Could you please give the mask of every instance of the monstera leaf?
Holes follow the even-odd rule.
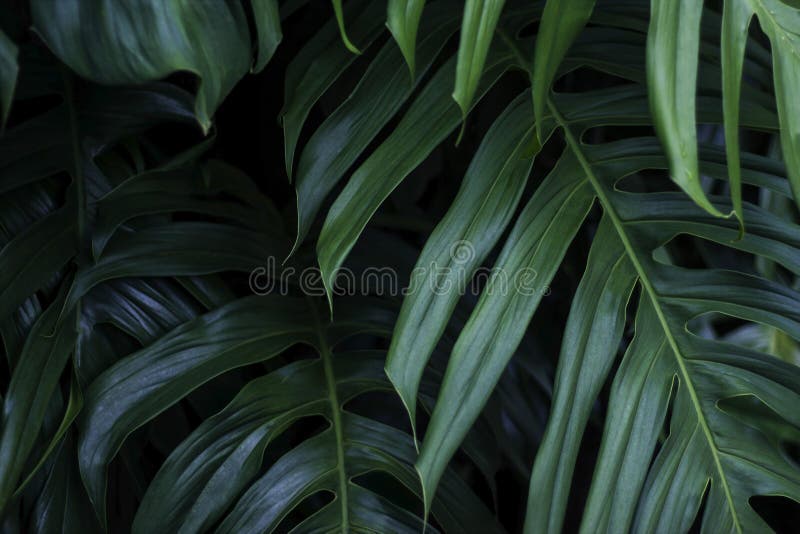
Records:
[[[298,529],[361,530],[383,525],[393,531],[415,531],[422,528],[421,519],[386,500],[359,481],[358,477],[374,471],[385,471],[413,491],[420,491],[413,466],[414,450],[410,435],[346,409],[346,404],[370,391],[391,389],[382,372],[383,354],[365,351],[334,353],[332,348],[361,331],[388,334],[392,315],[378,303],[352,301],[334,323],[307,321],[319,315],[318,304],[303,298],[266,296],[236,301],[179,327],[145,349],[117,363],[98,378],[88,391],[79,452],[82,471],[96,506],[104,509],[104,469],[126,436],[169,405],[226,369],[272,358],[294,343],[306,343],[316,350],[319,358],[291,363],[247,384],[226,408],[203,423],[168,458],[145,495],[133,526],[135,532],[204,530],[221,520],[221,531],[272,530],[296,507],[319,492],[333,492],[335,498],[299,525]],[[490,513],[451,472],[435,514],[448,531],[478,525],[490,532],[499,529]],[[264,452],[288,427],[314,415],[326,418],[328,427],[282,456],[260,476]],[[109,399],[115,399],[113,418],[108,414]]]
[[[531,477],[526,531],[561,531],[579,441],[591,410],[614,363],[623,334],[629,298],[637,286],[641,292],[636,335],[614,381],[617,411],[609,412],[601,455],[583,521],[586,530],[605,524],[609,530],[686,530],[691,526],[706,490],[709,501],[703,519],[706,530],[752,531],[766,527],[748,502],[755,495],[784,495],[799,500],[796,466],[782,451],[787,430],[796,424],[790,410],[799,385],[797,370],[769,356],[702,339],[686,330],[693,317],[717,313],[769,325],[797,338],[796,291],[746,273],[715,270],[691,271],[653,261],[653,254],[679,235],[692,235],[778,262],[793,273],[797,273],[797,227],[745,202],[742,213],[754,227],[738,241],[738,224],[711,216],[724,210],[725,199],[709,196],[708,204],[671,192],[633,194],[616,188],[618,180],[652,169],[674,169],[674,157],[653,138],[637,137],[599,146],[579,141],[586,131],[605,126],[649,125],[653,83],[645,74],[643,55],[637,64],[622,63],[632,43],[644,46],[647,20],[613,21],[611,14],[625,4],[598,6],[593,15],[600,26],[582,30],[562,66],[588,65],[635,82],[651,81],[646,88],[636,84],[579,94],[543,95],[546,109],[536,122],[525,104],[531,96],[520,95],[489,129],[452,206],[431,236],[417,264],[420,290],[406,296],[387,360],[387,371],[414,421],[419,380],[459,297],[425,290],[434,275],[439,283],[470,277],[499,240],[525,187],[533,155],[554,129],[561,131],[568,147],[517,218],[492,269],[501,273],[528,274],[526,291],[502,291],[503,276],[491,279],[457,340],[417,460],[428,506],[445,468],[515,350],[569,246],[595,203],[604,211],[582,282],[574,299],[559,361],[550,419]],[[317,247],[329,289],[342,258],[379,203],[407,170],[383,180],[369,167],[371,160],[409,162],[389,136],[354,175],[331,207]],[[769,110],[765,93],[749,90],[744,100],[746,127],[777,132],[778,120]],[[786,180],[780,174],[767,183],[756,159],[744,154],[743,182],[787,194]],[[781,425],[757,425],[741,408],[722,408],[742,396],[773,410]],[[701,145],[698,154],[703,177],[728,180],[719,150]],[[701,122],[722,123],[722,101],[711,93],[698,97]],[[429,94],[425,88],[392,134],[407,137],[404,127]],[[712,89],[718,65],[702,62],[698,84]],[[464,259],[452,253],[451,245],[466,241],[470,247]],[[656,446],[670,406],[669,438]],[[423,268],[430,264],[446,267],[446,279]],[[431,150],[441,139],[417,139],[422,149]],[[513,41],[505,39],[513,58],[521,58]],[[744,460],[752,455],[765,459],[756,467]],[[656,38],[653,19],[647,40]],[[458,124],[455,114],[447,133]],[[753,443],[754,432],[765,437]]]
[[[100,0],[95,2],[36,0],[30,3],[34,26],[54,53],[80,76],[105,84],[133,84],[156,80],[178,71],[186,71],[195,74],[201,80],[194,108],[198,122],[206,132],[210,128],[213,112],[242,76],[247,73],[251,62],[249,31],[244,6],[238,2],[177,2],[168,5],[157,1],[127,0],[123,2]],[[277,8],[274,1],[253,1],[259,43],[257,69],[263,68],[280,40],[280,27],[276,24]]]
[[[31,74],[36,80],[21,78],[20,98],[27,98],[31,82],[47,82],[64,97],[64,103],[5,131],[0,159],[8,207],[3,213],[4,245],[0,257],[5,268],[0,313],[13,378],[4,394],[6,406],[0,440],[0,507],[5,507],[51,455],[80,410],[80,389],[120,356],[97,327],[109,322],[141,343],[150,342],[157,333],[200,312],[212,293],[199,301],[182,297],[181,283],[148,281],[141,278],[199,275],[231,269],[231,260],[247,272],[286,245],[270,220],[271,204],[228,166],[213,162],[201,168],[192,158],[203,146],[145,171],[107,166],[105,152],[126,137],[143,131],[159,121],[191,121],[188,94],[164,83],[120,90],[80,84],[43,61]],[[168,225],[173,213],[211,213],[223,218],[217,223],[186,222]],[[67,367],[73,367],[76,381],[62,403],[58,381]],[[260,212],[242,226],[235,225],[239,203]],[[156,178],[161,183],[158,204],[147,202]],[[60,295],[48,305],[35,292],[53,292]],[[59,185],[59,173],[67,172],[72,177],[68,186]],[[209,201],[222,191],[237,200]],[[206,254],[205,265],[194,264],[196,252]],[[201,297],[213,288],[199,287],[196,294]],[[38,445],[40,431],[51,445]],[[166,183],[171,183],[172,196],[163,194]],[[46,422],[61,417],[57,428]],[[141,216],[156,216],[144,225]],[[228,247],[238,237],[241,247]],[[64,272],[76,264],[74,275]],[[15,206],[31,206],[26,213]]]
[[[800,14],[795,6],[779,0],[737,0],[724,3],[721,37],[722,90],[724,99],[725,134],[733,205],[736,216],[743,222],[740,161],[739,130],[743,84],[743,65],[751,18],[756,16],[771,45],[776,103],[780,119],[780,139],[795,200],[800,206],[800,183],[797,134],[799,126],[790,92],[799,75],[798,50],[800,43]],[[712,213],[722,214],[705,200],[700,184],[696,143],[694,132],[695,83],[700,37],[701,4],[692,2],[659,1],[653,3],[654,15],[651,19],[648,46],[648,75],[652,76],[650,86],[656,126],[671,160],[671,168],[676,180],[699,204]]]
[[[800,372],[797,347],[800,342],[800,169],[795,98],[800,9],[789,0],[729,0],[719,3],[672,0],[387,0],[280,1],[27,0],[0,6],[0,337],[5,358],[0,371],[0,530],[11,532],[740,532],[791,531],[800,497]]]

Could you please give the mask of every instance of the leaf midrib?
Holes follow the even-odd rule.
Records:
[[[684,362],[682,353],[670,328],[660,302],[659,297],[642,265],[619,216],[615,210],[582,150],[579,143],[570,130],[568,124],[554,104],[552,99],[548,97],[548,105],[555,119],[564,131],[566,143],[577,158],[589,181],[595,190],[605,213],[609,215],[630,259],[636,270],[642,285],[650,299],[674,356],[699,422],[708,443],[721,484],[737,532],[743,532],[734,504],[727,478],[721,464],[719,452],[701,407],[699,399],[692,380]]]
[[[333,369],[330,346],[326,338],[324,329],[319,318],[319,314],[315,304],[310,297],[308,299],[318,339],[318,349],[323,362],[325,378],[328,391],[328,398],[331,409],[332,424],[335,435],[339,489],[338,495],[340,503],[342,523],[341,532],[346,533],[350,532],[349,517],[348,488],[348,477],[345,469],[344,440],[340,410],[340,404],[338,399],[336,378]]]

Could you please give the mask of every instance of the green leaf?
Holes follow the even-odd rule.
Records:
[[[205,382],[227,370],[267,359],[289,346],[309,337],[308,327],[305,321],[306,302],[283,297],[268,297],[241,299],[182,325],[154,343],[120,361],[95,380],[86,392],[79,445],[79,457],[82,476],[98,516],[105,525],[105,469],[128,434]]]
[[[19,495],[25,487],[43,466],[50,456],[61,444],[64,437],[70,429],[72,424],[78,415],[83,405],[83,398],[81,390],[76,378],[73,376],[70,387],[68,402],[61,422],[51,438],[49,443],[37,462],[31,470],[27,477],[19,486],[15,493],[15,497]]]
[[[546,431],[537,454],[530,481],[525,532],[561,532],[573,473],[574,462],[578,455],[583,430],[589,419],[595,400],[616,357],[623,333],[626,307],[637,277],[636,272],[610,220],[606,217],[601,222],[592,244],[585,273],[573,298],[559,357],[551,409]]]
[[[0,511],[5,507],[15,490],[40,431],[52,396],[57,389],[59,380],[73,350],[76,338],[74,326],[75,314],[70,315],[61,327],[56,328],[56,323],[64,296],[57,300],[40,316],[27,339],[20,358],[20,363],[13,372],[7,393],[5,397],[0,438]]]
[[[709,202],[701,186],[698,164],[695,118],[696,111],[695,98],[697,81],[700,20],[704,4],[691,0],[651,0],[652,11],[647,37],[647,85],[656,130],[670,162],[671,177],[699,206],[716,216],[724,215]]]
[[[493,272],[470,319],[459,336],[450,358],[436,406],[430,420],[416,465],[422,481],[426,507],[430,505],[441,475],[465,435],[487,401],[485,393],[493,388],[518,345],[555,272],[593,202],[594,196],[576,158],[567,157],[562,159],[539,187],[519,217],[495,264]]]
[[[122,137],[140,132],[156,123],[169,122],[191,124],[193,120],[190,95],[177,87],[164,83],[154,83],[138,87],[112,88],[96,86],[81,87],[80,99],[70,100],[4,132],[0,152],[0,166],[3,178],[0,182],[0,192],[4,193],[51,176],[59,172],[74,172],[76,155],[82,159],[82,165],[91,179],[106,180],[91,159],[103,149],[119,141]],[[80,126],[74,132],[84,140],[77,152],[73,150],[73,123]],[[56,81],[59,97],[64,99],[64,80],[60,76]],[[53,96],[49,90],[43,94]]]
[[[402,53],[413,79],[416,75],[416,48],[417,32],[423,9],[425,5],[425,0],[389,0],[387,6],[387,25]]]
[[[37,532],[58,532],[66,534],[87,534],[101,531],[85,492],[77,465],[75,439],[69,434],[59,444],[52,467],[37,498],[31,520],[31,529]]]
[[[81,300],[81,325],[79,342],[82,346],[73,359],[80,384],[87,386],[103,371],[140,346],[148,345],[178,325],[188,321],[205,311],[174,282],[167,279],[152,278],[144,279],[127,278],[105,282],[95,288]],[[126,346],[111,342],[104,334],[109,326],[137,341],[138,345]]]
[[[471,108],[482,76],[484,72],[484,68],[495,31],[505,0],[466,0],[465,4],[459,44],[455,86],[452,96],[460,108],[463,121]]]
[[[357,57],[342,45],[335,21],[330,21],[313,36],[293,59],[287,68],[284,83],[284,103],[280,116],[284,131],[284,142],[285,162],[287,174],[291,181],[296,146],[305,120],[316,102],[353,61]],[[345,12],[352,15],[352,22],[349,26],[351,36],[362,48],[366,48],[382,32],[382,2],[357,0],[348,2]]]
[[[262,267],[272,258],[284,257],[286,249],[283,241],[275,236],[226,224],[197,222],[173,222],[168,224],[144,228],[136,232],[120,234],[108,244],[97,261],[79,270],[71,287],[64,306],[65,311],[71,310],[82,296],[102,282],[128,277],[181,276],[210,274],[229,270],[249,273],[258,267]]]
[[[765,34],[769,37],[772,48],[774,83],[778,112],[781,126],[780,131],[781,147],[796,204],[800,207],[800,121],[798,117],[798,105],[792,91],[800,82],[800,17],[796,6],[791,6],[779,0],[754,0],[746,2],[750,10],[754,10]],[[744,0],[737,0],[737,3],[745,3]],[[740,7],[741,11],[748,7]]]
[[[648,325],[658,333],[643,349],[651,366],[630,362],[623,365],[613,393],[633,399],[616,405],[620,411],[609,414],[604,440],[626,441],[630,444],[623,456],[618,446],[603,444],[599,461],[583,530],[597,528],[586,520],[613,521],[613,528],[643,530],[683,531],[690,528],[710,480],[707,509],[702,526],[710,531],[758,532],[767,526],[748,504],[751,495],[777,492],[800,499],[800,482],[775,440],[753,439],[754,423],[721,408],[721,400],[753,394],[791,426],[799,422],[789,406],[800,391],[800,371],[776,359],[692,334],[687,327],[690,319],[711,311],[771,325],[800,338],[800,317],[791,303],[799,297],[793,290],[743,273],[708,269],[690,270],[655,262],[652,251],[680,233],[696,233],[695,217],[702,219],[708,231],[703,236],[725,244],[725,234],[712,232],[710,226],[732,223],[704,215],[678,217],[656,197],[675,196],[671,193],[631,194],[614,188],[620,178],[654,164],[636,155],[640,147],[627,141],[587,147],[577,140],[561,114],[551,103],[551,111],[565,130],[568,148],[578,158],[643,286],[638,327]],[[652,463],[631,464],[638,458],[651,458],[655,452],[654,434],[660,426],[674,376],[679,384],[673,405],[669,435]],[[729,246],[749,250],[758,245],[778,257],[779,241],[769,246],[760,236],[749,243],[728,240]],[[671,214],[668,222],[651,211],[656,203]],[[570,415],[568,425],[582,426],[581,409]],[[625,358],[642,357],[636,340]],[[768,436],[772,431],[756,422],[756,431]],[[650,208],[639,202],[653,196]],[[579,441],[579,433],[571,433],[570,440]],[[665,374],[647,378],[656,369]],[[652,384],[652,390],[644,391],[644,383]],[[535,518],[536,509],[531,507],[528,515]],[[609,502],[609,488],[613,491],[614,502]],[[633,368],[641,374],[630,378]],[[748,459],[759,458],[757,467]],[[601,371],[593,380],[603,380]],[[629,409],[634,406],[642,407],[640,412]],[[559,462],[572,462],[562,456]],[[565,424],[557,419],[552,424]]]
[[[473,274],[496,244],[515,212],[533,165],[533,155],[528,154],[533,135],[533,121],[527,93],[523,93],[510,104],[487,132],[465,175],[458,194],[447,213],[431,235],[417,261],[395,330],[386,363],[386,372],[404,403],[414,426],[418,387],[429,358],[446,327],[450,316]]]
[[[739,105],[741,94],[741,84],[744,58],[749,26],[753,14],[745,2],[726,2],[723,9],[723,18],[721,40],[722,85],[723,95],[725,142],[733,207],[743,232],[744,226],[742,198],[740,150],[739,139]]]
[[[198,76],[200,82],[194,108],[197,120],[205,132],[209,130],[213,113],[238,80],[247,73],[250,65],[250,44],[246,18],[241,4],[237,2],[184,2],[168,6],[156,0],[92,0],[88,2],[77,0],[32,0],[31,8],[34,27],[55,55],[81,76],[105,84],[137,84],[166,77],[175,71],[189,71]]]
[[[319,127],[304,148],[298,165],[296,184],[297,193],[298,229],[294,249],[302,243],[323,201],[343,175],[409,97],[421,78],[436,59],[442,48],[457,28],[458,17],[452,2],[439,2],[429,10],[429,15],[422,29],[422,37],[419,48],[420,75],[411,80],[407,71],[402,68],[403,58],[394,43],[387,42],[372,62],[353,93]]]
[[[595,0],[548,0],[545,6],[536,39],[533,67],[533,94],[534,114],[537,119],[543,118],[547,111],[546,102],[559,67],[568,50],[586,24],[590,17],[595,4]],[[539,123],[536,132],[542,137]]]
[[[342,3],[342,0],[332,0],[333,7],[341,38],[347,49],[354,54],[361,54],[361,51],[352,43],[348,37],[345,25],[344,15]]]
[[[448,93],[455,66],[452,58],[436,73],[419,95],[392,133],[354,173],[347,185],[332,206],[327,216],[317,244],[317,252],[324,283],[330,299],[334,285],[336,273],[368,221],[383,201],[400,182],[429,155],[431,151],[456,128],[460,120],[458,108],[453,105]],[[511,58],[507,52],[494,55],[489,63],[481,94],[485,93],[511,64]]]
[[[251,69],[252,72],[258,73],[267,65],[281,41],[283,37],[280,24],[280,17],[278,5],[278,0],[250,0],[252,8],[258,38],[258,42],[256,59]]]
[[[105,530],[120,531],[487,532],[522,529],[522,514],[509,514],[508,499],[533,466],[525,531],[546,533],[580,525],[579,532],[762,532],[776,527],[755,498],[781,496],[800,503],[800,471],[789,449],[800,440],[800,371],[794,363],[800,334],[800,228],[796,222],[797,158],[793,96],[800,28],[797,0],[730,0],[718,14],[713,6],[654,0],[623,0],[597,3],[588,26],[589,2],[508,2],[500,16],[472,17],[458,58],[439,57],[465,2],[374,2],[281,2],[279,23],[274,0],[157,3],[147,0],[33,0],[34,22],[76,37],[67,47],[110,62],[115,72],[135,69],[144,52],[166,67],[155,77],[94,83],[110,70],[98,62],[76,72],[49,38],[31,40],[9,6],[0,6],[3,29],[22,50],[11,126],[0,145],[0,328],[7,367],[0,382],[0,493],[3,531],[78,532],[101,530],[96,516],[110,515]],[[233,123],[187,150],[204,90],[216,90],[207,118],[245,70],[262,68],[276,48],[281,25],[291,38],[283,58],[290,69],[270,68],[250,88],[283,86],[287,105],[285,152],[290,173],[299,137],[311,140],[298,156],[299,225],[306,234],[331,191],[338,190],[317,245],[329,298],[340,265],[363,273],[388,265],[401,278],[432,261],[450,270],[438,282],[454,282],[449,294],[409,295],[396,325],[398,299],[337,298],[333,323],[314,301],[279,295],[247,298],[246,273],[286,255],[292,206],[272,207],[275,161],[253,152]],[[418,402],[431,417],[419,456],[393,381],[412,415]],[[462,52],[477,88],[465,111],[451,95]],[[474,103],[491,88],[475,112],[471,142],[457,149],[443,145]],[[211,20],[202,34],[173,32],[183,13],[240,13]],[[706,211],[668,179],[682,165],[694,173]],[[458,291],[477,268],[496,273],[479,299]],[[301,246],[275,284],[306,266],[314,250]],[[267,110],[243,86],[231,110]],[[177,64],[204,55],[215,64],[202,74]],[[252,178],[208,156],[212,152],[259,172]],[[564,131],[533,167],[531,159],[555,128]],[[359,60],[346,48],[342,36],[362,50],[384,39]],[[748,24],[755,13],[764,35],[749,37]],[[384,280],[361,282],[369,292],[385,292]],[[550,92],[551,82],[564,74],[565,93]],[[540,82],[537,110],[526,87]],[[469,2],[478,14],[497,4]],[[600,444],[598,452],[579,454],[586,443]],[[81,391],[88,401],[76,425]],[[71,8],[63,18],[37,16]],[[269,124],[258,138],[275,140]],[[486,44],[485,64],[472,65]],[[495,83],[510,66],[521,70]],[[393,37],[380,33],[386,17]],[[551,278],[557,291],[543,298]],[[162,36],[188,44],[180,50]]]
[[[68,263],[77,251],[75,239],[75,212],[74,205],[68,205],[36,222],[0,250],[0,317],[6,318],[32,294],[52,277],[53,273]]]
[[[249,177],[236,169],[219,161],[211,161],[202,167],[192,164],[176,168],[169,166],[150,170],[131,177],[110,191],[97,201],[97,220],[93,231],[92,244],[93,254],[96,259],[100,257],[107,243],[123,224],[136,217],[165,213],[188,212],[218,217],[275,237],[281,227],[280,217],[272,204],[257,188]],[[220,199],[220,195],[225,195],[227,200]]]
[[[306,496],[325,490],[336,493],[338,499],[306,520],[308,524],[330,523],[329,529],[345,531],[378,524],[412,524],[421,529],[421,520],[395,504],[375,510],[367,503],[379,497],[352,480],[375,469],[389,473],[415,493],[419,489],[413,466],[414,449],[410,437],[399,430],[349,412],[342,406],[354,397],[373,390],[385,391],[390,388],[382,371],[383,353],[373,351],[333,354],[331,347],[339,340],[365,330],[388,334],[381,309],[360,299],[333,324],[322,324],[311,300],[278,296],[242,299],[183,326],[107,371],[87,392],[87,417],[81,444],[82,469],[91,493],[122,439],[161,410],[225,369],[264,359],[280,350],[278,344],[301,342],[315,347],[320,358],[293,362],[247,384],[224,410],[203,423],[171,454],[146,493],[133,525],[133,532],[204,531],[221,520],[220,530],[271,530]],[[452,473],[447,474],[447,488],[434,510],[440,523],[457,531],[472,523],[491,533],[500,529],[489,512]],[[292,424],[312,415],[323,415],[331,427],[286,453],[260,476],[265,449]],[[115,418],[108,418],[106,399],[115,398]],[[155,384],[152,371],[162,378]]]
[[[629,346],[617,372],[612,386],[610,408],[606,421],[603,440],[596,465],[594,477],[595,483],[591,486],[583,522],[584,528],[607,530],[626,529],[630,528],[636,506],[667,411],[673,377],[666,373],[668,362],[663,355],[670,350],[658,325],[658,320],[647,296],[640,298],[636,318],[635,337]],[[609,498],[615,505],[609,507]]]
[[[18,51],[16,46],[1,29],[0,31],[0,127],[4,126],[9,114],[16,84],[19,69],[17,59]]]

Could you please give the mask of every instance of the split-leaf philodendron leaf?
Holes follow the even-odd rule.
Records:
[[[486,533],[795,532],[800,514],[800,114],[800,4],[793,0],[330,0],[22,0],[0,4],[0,531],[9,533],[198,532]]]

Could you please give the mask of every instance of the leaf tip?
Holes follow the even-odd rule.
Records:
[[[321,266],[322,278],[323,284],[328,305],[329,311],[329,318],[332,322],[333,318],[333,281],[336,271],[334,271],[331,277],[325,276],[324,268],[323,270]]]
[[[732,242],[737,242],[741,241],[744,237],[745,233],[745,226],[744,222],[743,215],[740,210],[733,210],[727,217],[733,216],[737,219],[738,225],[738,233],[736,239]]]
[[[342,40],[346,48],[351,52],[360,56],[361,52],[350,40],[346,31],[344,17],[341,0],[333,0],[334,11]]]
[[[459,133],[455,142],[455,146],[459,146],[463,138],[464,132],[465,134],[467,115],[468,109],[464,106],[462,104],[457,93],[455,92],[451,95],[458,105],[461,111],[461,126],[459,130]]]
[[[387,359],[387,364],[384,368],[385,374],[395,390],[403,405],[409,418],[415,450],[419,455],[419,441],[415,422],[416,400],[416,396],[415,392],[410,392],[404,387],[400,377],[396,376],[394,368],[391,364],[393,360],[390,347],[390,353]]]
[[[420,482],[423,502],[423,534],[428,524],[428,520],[430,513],[432,501],[432,497],[426,486],[424,475],[417,462],[414,467]]]

